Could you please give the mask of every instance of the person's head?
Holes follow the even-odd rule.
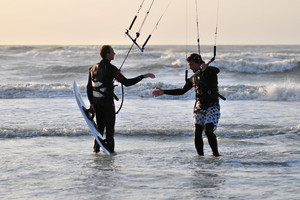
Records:
[[[101,55],[102,59],[113,60],[114,58],[115,53],[113,49],[110,45],[103,45],[100,49],[99,54],[100,52],[100,57]]]
[[[194,73],[200,69],[201,64],[205,63],[202,59],[202,57],[198,54],[194,53],[190,55],[187,59],[188,65],[189,63],[190,68]]]

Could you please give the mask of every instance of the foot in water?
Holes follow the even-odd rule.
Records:
[[[105,139],[106,140],[101,140],[101,141],[103,145],[110,153],[114,153],[114,141],[112,141],[110,142]]]
[[[202,152],[198,152],[198,155],[202,157],[203,155],[204,157],[204,153]]]
[[[100,146],[96,140],[95,138],[94,141],[94,147],[93,148],[95,153],[101,152],[100,151]]]
[[[222,156],[217,152],[212,154],[214,155],[212,156],[218,157]]]
[[[110,146],[107,141],[108,140],[103,140],[99,138],[100,141],[104,147],[105,148],[111,153],[114,153],[114,149],[113,151],[111,147],[110,149]],[[95,153],[101,152],[100,151],[100,146],[97,141],[98,140],[94,139],[94,144],[93,148]],[[110,145],[113,146],[113,144]]]

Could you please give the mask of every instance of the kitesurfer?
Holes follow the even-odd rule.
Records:
[[[90,109],[96,113],[96,119],[99,132],[103,135],[105,128],[106,130],[106,139],[103,144],[108,147],[108,149],[112,154],[114,151],[114,143],[115,121],[116,116],[115,109],[114,99],[118,98],[114,93],[114,86],[113,82],[116,80],[126,86],[130,86],[135,84],[141,81],[142,79],[150,77],[151,78],[155,78],[155,75],[151,73],[141,75],[134,78],[128,79],[122,74],[118,68],[110,63],[114,59],[115,53],[113,49],[110,45],[103,45],[100,50],[100,56],[103,58],[100,62],[92,66],[89,70],[89,75],[87,87],[87,92],[88,98],[90,102]],[[94,140],[94,152],[100,152],[100,147],[96,140]]]
[[[159,96],[164,94],[171,95],[182,95],[188,91],[193,87],[195,88],[196,96],[196,101],[194,109],[194,141],[197,152],[200,156],[204,156],[202,134],[204,130],[211,148],[214,156],[220,156],[218,150],[217,139],[214,131],[218,125],[218,121],[220,117],[220,110],[218,88],[218,79],[217,75],[219,72],[219,68],[207,66],[199,54],[193,53],[187,59],[188,64],[190,68],[194,73],[186,82],[183,88],[175,89],[171,89],[167,90],[158,88],[151,93],[155,96]]]

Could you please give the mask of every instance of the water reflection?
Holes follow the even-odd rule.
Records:
[[[218,198],[223,195],[221,194],[220,193],[221,188],[225,183],[225,177],[221,175],[221,169],[223,161],[221,158],[212,158],[214,157],[205,158],[199,157],[197,156],[192,162],[190,168],[191,168],[193,177],[191,181],[192,187],[195,193],[195,196],[199,198],[210,198],[214,199]]]

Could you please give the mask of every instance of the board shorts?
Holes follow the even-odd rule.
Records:
[[[207,106],[209,107],[206,108],[201,108],[195,107],[194,112],[194,117],[193,115],[194,121],[194,125],[199,125],[203,126],[209,123],[213,123],[214,124],[214,128],[216,129],[219,119],[221,115],[220,111],[220,107],[219,103],[214,103]]]

